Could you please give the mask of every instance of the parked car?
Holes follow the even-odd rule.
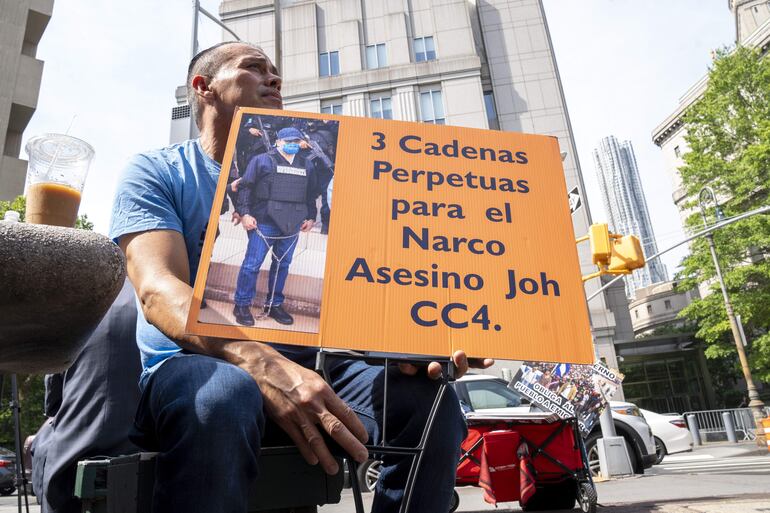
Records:
[[[11,495],[16,489],[16,480],[15,476],[16,470],[15,466],[16,462],[15,453],[4,448],[0,447],[0,495],[4,496]]]
[[[478,374],[467,374],[452,384],[457,394],[463,411],[493,415],[506,415],[529,412],[533,407],[528,400],[509,388],[506,381],[494,376]],[[655,445],[652,432],[638,408],[631,403],[611,401],[612,415],[617,435],[624,437],[634,472],[643,475],[644,469],[652,467],[656,459]],[[379,476],[380,461],[369,460],[358,467],[357,476],[363,490],[373,490]],[[599,457],[596,442],[601,436],[601,429],[598,422],[585,439],[591,473],[596,476],[599,470]]]
[[[656,464],[661,463],[664,457],[668,454],[673,454],[682,452],[691,451],[693,446],[693,440],[689,430],[683,417],[677,414],[660,414],[644,409],[639,409],[652,430],[654,438],[656,450]]]

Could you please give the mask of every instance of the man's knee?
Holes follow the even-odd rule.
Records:
[[[408,388],[411,392],[409,393],[410,401],[395,401],[400,405],[395,407],[397,418],[393,419],[391,415],[387,416],[389,421],[393,420],[402,426],[399,442],[405,445],[416,445],[419,441],[428,422],[430,413],[439,389],[438,383],[418,378],[408,378],[406,382],[412,382]],[[430,439],[435,440],[441,440],[443,445],[447,445],[456,450],[467,434],[467,429],[457,396],[452,388],[448,386],[444,390],[443,397],[434,417]]]
[[[243,370],[231,364],[214,358],[198,355],[181,355],[168,360],[158,371],[177,375],[172,379],[166,379],[157,384],[163,387],[156,396],[156,414],[160,414],[157,420],[164,423],[181,423],[185,429],[192,429],[202,436],[208,431],[214,430],[225,432],[239,431],[258,436],[263,432],[264,426],[263,400],[259,388],[253,378]]]

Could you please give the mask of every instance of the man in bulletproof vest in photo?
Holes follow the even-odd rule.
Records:
[[[249,163],[239,183],[236,209],[241,216],[241,223],[248,235],[248,244],[238,277],[233,312],[236,320],[240,325],[253,326],[255,321],[250,308],[256,293],[256,285],[260,267],[269,252],[272,258],[268,281],[268,290],[264,305],[264,312],[280,324],[291,325],[295,320],[283,307],[284,298],[283,291],[300,231],[307,232],[313,227],[317,214],[316,199],[327,186],[332,174],[329,159],[312,150],[300,131],[294,127],[286,127],[278,131],[274,149],[253,158]]]

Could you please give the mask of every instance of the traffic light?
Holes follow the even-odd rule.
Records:
[[[645,263],[645,257],[639,240],[636,236],[630,235],[624,236],[610,233],[607,224],[594,224],[590,226],[588,235],[578,238],[575,242],[589,241],[592,255],[592,260],[599,270],[583,277],[583,281],[606,274],[630,274],[633,270],[643,267]]]
[[[626,235],[613,240],[611,256],[608,268],[609,273],[623,273],[625,270],[629,272],[642,267],[645,265],[645,257],[639,239],[633,235]]]
[[[593,263],[600,266],[609,265],[612,254],[612,245],[607,224],[592,224],[589,229],[589,239]]]

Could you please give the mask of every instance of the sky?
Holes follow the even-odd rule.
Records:
[[[671,199],[671,182],[664,170],[661,152],[651,141],[651,131],[677,107],[679,97],[709,70],[711,50],[734,43],[734,27],[726,0],[543,0],[567,103],[594,223],[607,221],[596,179],[592,151],[602,137],[610,135],[633,143],[659,249],[663,249],[684,237],[676,208]],[[64,133],[71,124],[70,135],[85,139],[97,152],[84,191],[80,212],[88,214],[98,232],[108,232],[112,197],[121,168],[132,154],[168,144],[171,108],[175,106],[174,88],[183,83],[191,49],[191,2],[187,0],[133,0],[129,2],[95,2],[91,0],[57,0],[51,20],[39,46],[37,57],[46,61],[37,110],[25,133],[25,141],[35,135],[48,132]],[[219,42],[221,30],[203,17],[199,35],[201,48]],[[671,273],[687,250],[673,251],[663,260]],[[201,0],[202,6],[216,15],[220,0]]]

